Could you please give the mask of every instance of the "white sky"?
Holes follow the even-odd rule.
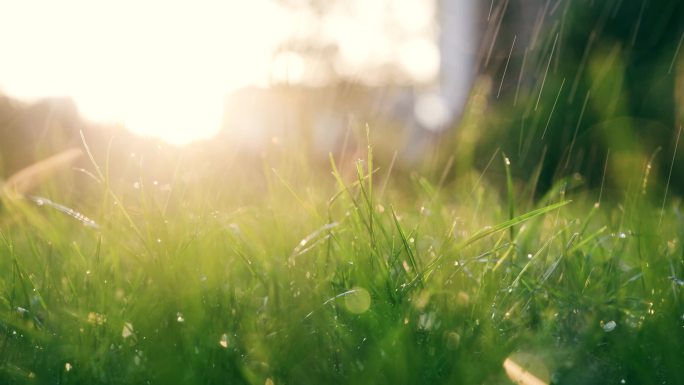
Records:
[[[67,96],[73,98],[84,116],[95,121],[122,123],[135,132],[155,136],[177,143],[210,136],[220,128],[225,93],[248,84],[266,84],[274,69],[270,67],[274,50],[283,39],[302,30],[301,22],[270,0],[60,0],[0,0],[0,92],[26,100],[49,96]],[[382,9],[379,1],[355,1],[367,14],[367,22],[349,23],[336,32],[343,58],[351,64],[372,58],[370,54],[392,49],[383,45],[382,32],[362,29],[377,28]],[[397,60],[409,74],[415,73],[430,78],[438,68],[439,55],[430,39],[410,39],[386,60]],[[423,28],[431,21],[431,0],[401,0],[395,18],[407,28]],[[427,61],[414,61],[411,57],[432,58]],[[364,36],[356,36],[353,31],[365,31]]]

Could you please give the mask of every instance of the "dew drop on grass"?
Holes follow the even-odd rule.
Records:
[[[70,371],[72,370],[73,366],[68,362],[66,363],[65,364],[65,371],[69,372]]]
[[[367,290],[363,288],[358,287],[349,291],[347,295],[345,295],[344,302],[346,307],[349,312],[356,314],[361,314],[365,312],[369,309],[371,303],[371,299],[370,295]]]
[[[176,319],[178,323],[183,323],[185,320],[182,313],[181,312],[177,312]]]
[[[609,321],[602,325],[604,331],[607,332],[611,332],[615,329],[617,324],[616,323],[615,321]]]
[[[453,350],[457,350],[460,345],[460,339],[461,339],[460,335],[456,332],[451,331],[453,332],[448,332],[446,335],[446,345],[448,349]]]
[[[228,336],[225,332],[224,334],[222,334],[219,341],[219,345],[223,348],[226,349],[228,346]]]

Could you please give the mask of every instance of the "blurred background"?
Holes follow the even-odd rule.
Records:
[[[330,151],[341,160],[362,157],[367,126],[380,159],[396,159],[399,170],[421,168],[454,177],[460,173],[485,169],[496,154],[503,151],[512,161],[517,178],[542,193],[556,181],[566,177],[615,192],[638,187],[638,180],[646,169],[656,181],[667,179],[673,158],[672,189],[684,193],[681,147],[676,146],[684,112],[684,6],[680,0],[603,1],[445,0],[280,0],[173,2],[10,1],[0,0],[0,145],[0,175],[6,177],[38,159],[82,142],[80,130],[99,156],[119,156],[121,164],[136,153],[196,149],[203,153],[225,154],[228,147],[234,152],[259,154],[271,146],[284,144],[325,159]]]

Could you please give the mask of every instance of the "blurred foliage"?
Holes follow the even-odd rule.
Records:
[[[493,88],[490,98],[493,102],[491,113],[481,127],[487,133],[479,144],[479,153],[490,153],[499,147],[526,171],[519,175],[529,179],[533,170],[540,166],[539,188],[542,193],[556,180],[577,172],[596,189],[601,185],[607,161],[606,187],[620,191],[639,183],[633,176],[640,177],[650,159],[653,167],[652,177],[662,181],[667,179],[684,110],[681,87],[684,76],[684,55],[680,50],[684,31],[684,3],[678,0],[640,1],[609,0],[605,1],[580,0],[576,1],[535,3],[520,1],[502,2],[499,6],[504,7],[502,25],[498,35],[488,35],[484,45],[495,44],[492,57],[484,71],[492,76]],[[672,176],[672,189],[684,193],[684,158],[679,147]]]

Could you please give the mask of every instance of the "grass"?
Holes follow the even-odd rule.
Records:
[[[77,174],[55,177],[38,193],[93,218],[96,228],[50,205],[4,196],[0,224],[0,384],[335,384],[506,383],[515,364],[532,372],[534,379],[560,384],[653,383],[684,384],[683,223],[679,198],[669,197],[661,214],[662,196],[652,196],[648,179],[622,194],[603,194],[601,205],[595,204],[600,192],[576,186],[572,180],[561,181],[543,198],[533,200],[510,176],[516,162],[493,158],[505,168],[505,187],[498,187],[496,175],[462,172],[454,180],[392,171],[389,163],[374,158],[370,147],[365,162],[358,162],[354,178],[342,172],[332,156],[331,167],[312,166],[312,159],[286,147],[267,150],[255,163],[238,157],[220,162],[177,161],[175,174],[156,181],[140,167],[119,178],[108,178],[106,165],[91,166],[91,176],[79,182]]]

